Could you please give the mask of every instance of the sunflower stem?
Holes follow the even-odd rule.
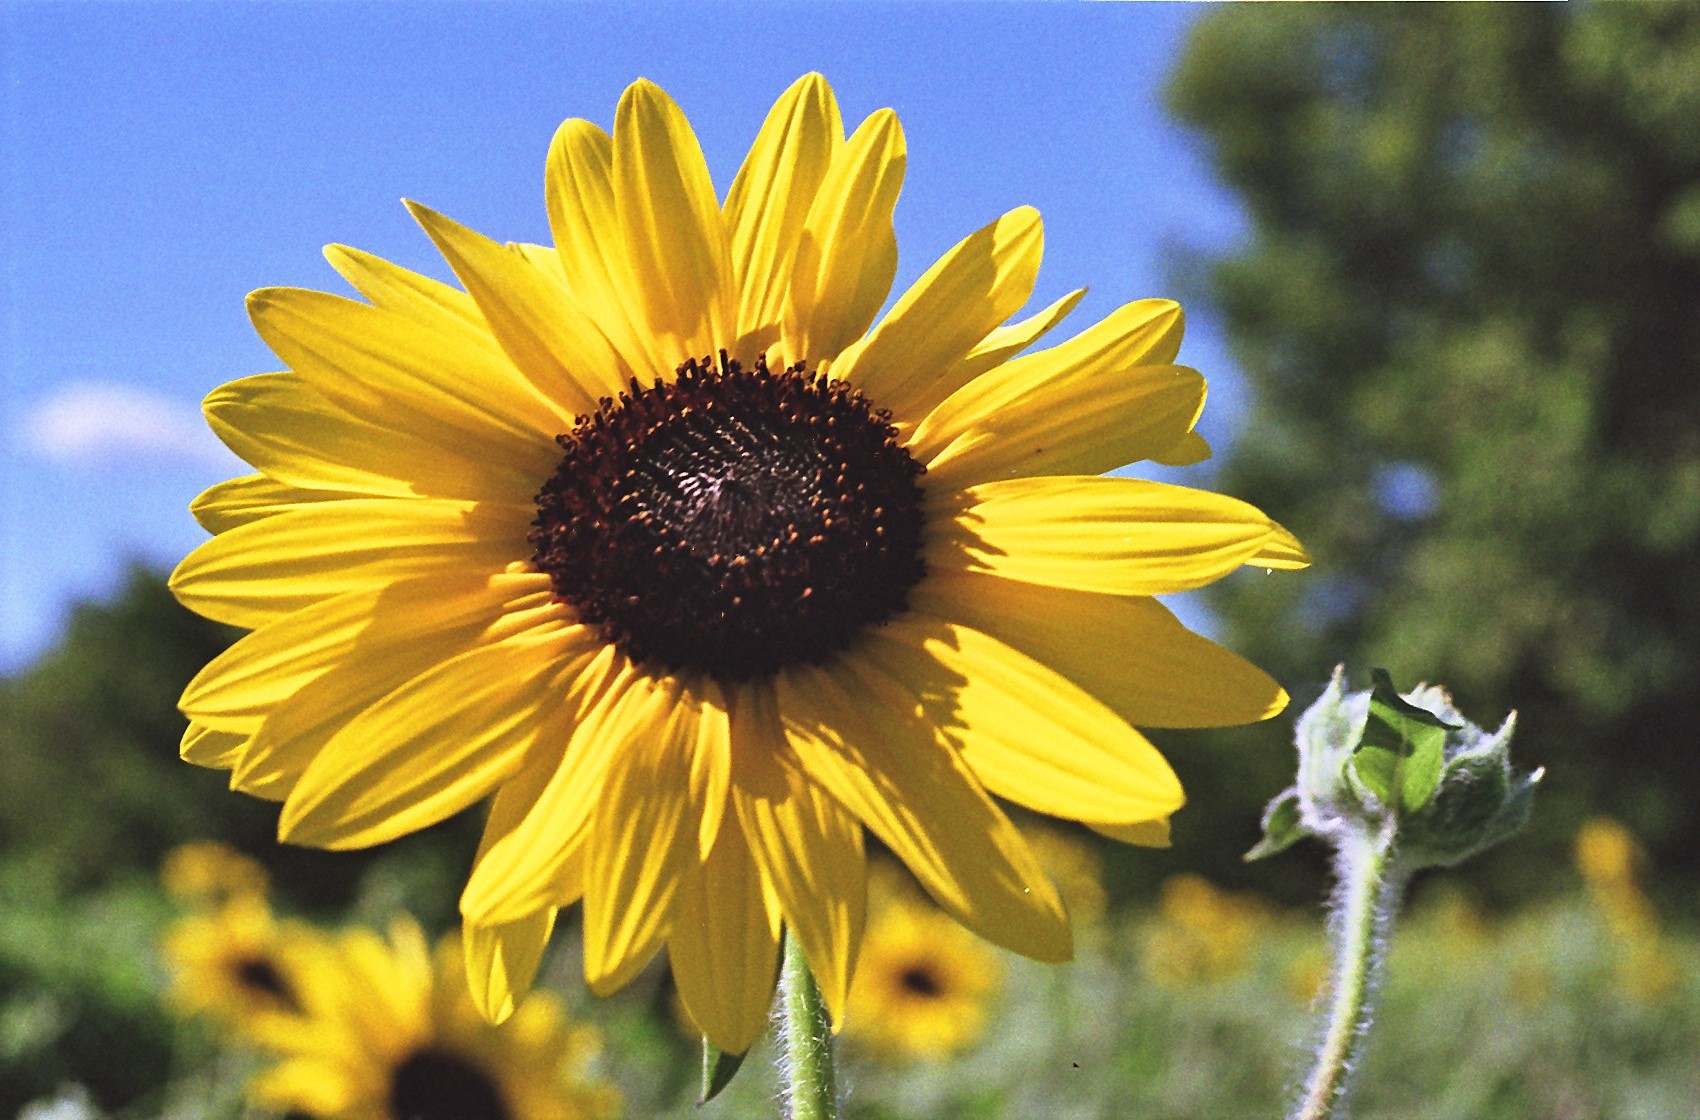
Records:
[[[781,1069],[786,1120],[836,1120],[838,1113],[831,1044],[830,1022],[818,987],[796,938],[788,930],[784,938],[783,961],[780,987]]]
[[[1378,835],[1358,833],[1339,838],[1337,854],[1338,882],[1329,924],[1333,961],[1328,987],[1329,1008],[1314,1067],[1305,1082],[1302,1098],[1291,1120],[1336,1120],[1344,1116],[1350,1079],[1360,1060],[1369,1031],[1388,935],[1405,879],[1396,857],[1391,826]]]

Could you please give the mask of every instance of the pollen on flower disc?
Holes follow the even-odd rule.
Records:
[[[610,399],[557,440],[564,452],[560,466],[538,495],[533,564],[551,576],[556,595],[631,657],[673,670],[699,670],[726,681],[750,680],[791,664],[817,662],[848,645],[857,633],[904,610],[908,592],[922,575],[919,466],[899,443],[889,417],[848,386],[797,366],[774,372],[761,359],[748,371],[722,354],[719,362],[687,360],[672,379]]]

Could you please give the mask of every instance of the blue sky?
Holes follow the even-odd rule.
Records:
[[[1046,254],[1034,306],[1084,284],[1092,291],[1064,328],[1080,329],[1127,299],[1175,293],[1169,269],[1177,249],[1223,249],[1246,229],[1234,200],[1212,181],[1200,145],[1163,115],[1160,85],[1198,8],[1164,4],[729,4],[285,3],[0,4],[0,262],[0,672],[15,669],[51,643],[72,600],[109,593],[133,557],[167,568],[204,538],[185,508],[200,489],[245,470],[198,421],[197,401],[219,383],[279,366],[246,322],[244,294],[274,284],[345,290],[319,254],[324,243],[345,242],[448,280],[450,274],[399,203],[413,197],[498,239],[547,241],[541,177],[547,144],[561,118],[581,115],[608,127],[621,89],[639,75],[661,83],[690,115],[722,193],[773,99],[803,71],[818,69],[832,82],[850,125],[882,105],[897,109],[909,140],[908,174],[897,212],[900,290],[959,238],[1017,204],[1035,204],[1046,220]],[[1200,429],[1219,446],[1235,425],[1232,370],[1208,309],[1192,306],[1181,359],[1211,377],[1212,399]]]

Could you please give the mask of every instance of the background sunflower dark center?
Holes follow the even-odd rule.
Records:
[[[721,355],[719,363],[687,361],[672,380],[610,400],[558,440],[565,455],[537,497],[533,563],[551,575],[556,594],[629,656],[674,670],[700,670],[722,680],[747,680],[795,663],[815,662],[845,647],[856,633],[905,609],[907,592],[922,575],[919,466],[899,444],[889,418],[850,388],[797,366],[775,373],[760,359],[750,371]]]
[[[513,1120],[513,1114],[491,1076],[467,1058],[444,1049],[425,1047],[413,1052],[396,1067],[390,1089],[390,1111],[394,1120]]]

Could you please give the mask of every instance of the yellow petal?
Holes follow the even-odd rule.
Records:
[[[467,293],[429,277],[416,273],[369,253],[341,245],[330,245],[323,250],[327,261],[362,295],[374,305],[426,325],[434,331],[456,335],[465,343],[482,348],[493,357],[499,352],[489,332],[489,326],[473,299]]]
[[[896,271],[897,247],[892,218],[906,163],[906,147],[900,124],[892,111],[883,109],[872,114],[836,153],[811,205],[794,258],[782,321],[782,340],[785,362],[807,361],[813,366],[828,362],[866,331],[888,294]]]
[[[237,727],[262,718],[324,672],[351,663],[363,672],[376,665],[389,665],[399,650],[427,639],[448,642],[459,636],[469,639],[504,613],[549,606],[553,595],[548,577],[537,573],[498,574],[484,579],[452,572],[347,593],[295,611],[242,638],[208,664],[187,685],[179,704],[186,715],[215,727]]]
[[[391,922],[389,943],[375,930],[358,927],[343,930],[335,937],[343,971],[338,1013],[356,1032],[353,1037],[369,1047],[371,1039],[391,1037],[414,1038],[427,1037],[429,1026],[430,958],[421,932],[411,919],[397,918]]]
[[[724,208],[731,241],[731,259],[739,290],[737,334],[742,336],[778,325],[791,278],[792,266],[810,208],[835,154],[844,144],[842,121],[834,95],[822,75],[813,72],[798,79],[772,107],[731,188]]]
[[[529,990],[554,926],[558,909],[548,906],[516,921],[496,926],[487,926],[464,922],[462,939],[465,971],[473,1001],[482,1016],[491,1024],[500,1024],[513,1013],[517,999]]]
[[[1196,431],[1189,431],[1167,450],[1149,456],[1150,460],[1161,465],[1176,467],[1193,465],[1211,458],[1212,451],[1208,441]]]
[[[1125,306],[1095,326],[1059,346],[1013,360],[963,385],[924,418],[910,441],[911,451],[937,473],[932,485],[957,487],[1014,475],[1100,473],[1168,450],[1189,430],[1204,402],[1204,381],[1196,371],[1152,360],[1153,352],[1166,353],[1182,328],[1180,308],[1168,300],[1147,300]]]
[[[1259,551],[1248,560],[1248,564],[1272,569],[1293,570],[1305,568],[1311,564],[1312,558],[1301,542],[1289,531],[1279,524],[1271,522],[1272,536]]]
[[[205,617],[252,629],[290,612],[345,592],[374,589],[404,578],[456,571],[470,575],[498,572],[531,552],[525,536],[536,507],[430,499],[358,499],[317,503],[231,528],[201,545],[182,562],[171,577],[171,588],[181,603]]]
[[[1036,278],[1043,247],[1043,228],[1038,212],[1028,205],[1011,211],[960,242],[923,274],[900,298],[873,333],[839,357],[832,365],[832,376],[849,381],[900,420],[918,421],[931,407],[957,387],[943,379],[977,343],[1028,301]]]
[[[720,686],[711,679],[691,685],[682,701],[694,707],[696,712],[695,738],[691,744],[690,781],[692,803],[701,807],[701,819],[698,836],[699,858],[706,859],[715,842],[728,802],[731,762],[731,738],[729,706]]]
[[[776,895],[787,926],[797,938],[835,1024],[841,1021],[866,919],[866,870],[861,827],[851,814],[803,775],[787,747],[771,685],[746,686],[734,711],[733,805],[745,838],[766,882]]]
[[[1063,905],[1015,827],[984,793],[977,778],[947,742],[941,742],[914,694],[863,655],[851,652],[831,672],[811,666],[786,671],[778,679],[784,736],[811,776],[860,818],[909,868],[938,903],[961,923],[989,940],[1035,959],[1061,962],[1072,955],[1071,939]]]
[[[422,205],[409,202],[408,209],[437,246],[478,305],[498,343],[520,373],[553,409],[554,432],[571,431],[573,416],[594,412],[601,397],[617,395],[629,382],[633,373],[598,327],[571,299],[569,293],[549,272],[531,263],[522,248],[502,245]]]
[[[578,675],[569,692],[559,698],[559,708],[568,725],[558,739],[543,738],[517,774],[502,786],[494,799],[475,863],[460,902],[462,915],[475,922],[491,924],[509,922],[548,903],[565,904],[582,891],[584,851],[595,809],[602,799],[609,767],[634,732],[620,713],[634,703],[627,698],[637,673],[629,661],[611,647],[605,647]]]
[[[538,627],[471,650],[424,673],[362,711],[329,738],[294,786],[280,814],[279,837],[287,842],[340,849],[366,847],[427,827],[484,797],[515,770],[556,709],[551,700],[567,686],[591,639],[583,626]]]
[[[210,487],[191,502],[190,511],[200,525],[211,533],[217,534],[262,518],[320,502],[344,499],[351,496],[347,491],[308,490],[278,482],[259,474],[238,477]]]
[[[969,415],[953,415],[928,433],[930,442],[947,436],[950,441],[928,459],[931,450],[911,449],[927,466],[930,486],[959,488],[1010,477],[1104,473],[1137,461],[1152,458],[1175,446],[1196,422],[1205,402],[1205,379],[1193,369],[1177,366],[1137,366],[1130,370],[1100,366],[1093,369],[1070,371],[1074,376],[1048,380],[1043,387],[1019,400],[991,404],[978,393],[991,374],[965,386],[936,410],[928,420],[960,404]]]
[[[730,306],[732,276],[724,221],[703,154],[684,114],[666,93],[649,81],[640,79],[627,88],[617,107],[613,143],[613,179],[619,224],[643,308],[652,332],[672,337],[682,357],[706,355],[729,338],[735,315]]]
[[[916,610],[936,618],[961,622],[1007,643],[1072,680],[1137,727],[1204,727],[1236,725],[1267,719],[1284,709],[1288,695],[1271,677],[1233,652],[1188,630],[1155,599],[1100,595],[1013,582],[978,572],[935,572],[911,593]]]
[[[191,721],[180,742],[180,758],[197,766],[214,769],[229,770],[236,764],[241,752],[247,745],[251,737],[250,733],[218,730]]]
[[[652,958],[671,929],[673,901],[681,878],[697,870],[700,806],[693,804],[689,781],[692,750],[698,734],[696,709],[681,701],[680,690],[671,682],[649,682],[639,677],[607,718],[609,732],[625,740],[609,769],[592,819],[585,876],[584,925],[585,977],[592,990],[603,996],[629,982]]]
[[[543,790],[559,765],[560,755],[550,755],[546,762],[533,753],[516,773],[502,784],[494,797],[472,873],[459,903],[463,918],[468,922],[495,923],[520,920],[531,908],[549,905],[566,906],[584,896],[584,865],[589,832],[587,815],[558,830],[550,829],[541,809],[536,809]],[[532,829],[546,832],[543,843],[522,847],[514,837],[523,823],[533,816]],[[595,790],[599,791],[603,774],[594,774]]]
[[[275,372],[229,382],[210,393],[202,406],[210,425],[231,450],[278,482],[309,490],[336,491],[377,496],[417,496],[524,501],[534,497],[539,479],[498,462],[479,461],[417,438],[395,425],[377,425],[356,419],[319,394],[296,374]]]
[[[276,354],[320,393],[356,417],[374,425],[400,428],[429,442],[449,447],[476,460],[489,460],[545,479],[559,458],[552,438],[561,431],[559,412],[501,354],[466,343],[460,335],[434,332],[401,314],[329,294],[297,289],[265,289],[249,295],[248,308],[256,329]]]
[[[486,639],[496,640],[535,626],[555,625],[561,614],[556,607],[507,610],[493,620],[477,605],[481,579],[470,577],[465,588],[443,587],[444,607],[460,621],[438,630],[415,628],[407,617],[375,616],[361,640],[382,656],[350,660],[313,678],[271,711],[231,775],[232,788],[258,797],[283,801],[328,741],[361,712],[409,681],[460,655]]]
[[[963,491],[956,516],[937,517],[935,537],[927,546],[929,568],[941,571],[973,566],[1021,582],[1121,595],[1154,595],[1195,588],[1219,578],[1256,555],[1274,534],[1271,522],[1253,506],[1222,495],[1136,479],[1064,476],[989,482]]]
[[[668,954],[679,993],[692,1018],[715,1045],[727,1053],[743,1054],[765,1026],[772,1003],[778,962],[778,936],[770,926],[757,866],[739,827],[722,829],[702,868],[681,882],[673,928],[668,939]]]
[[[344,1115],[362,1100],[362,1089],[355,1069],[328,1055],[308,1057],[287,1057],[256,1075],[247,1088],[247,1094],[255,1106],[282,1114],[296,1112],[317,1116]]]
[[[632,277],[629,255],[622,240],[613,187],[613,143],[607,133],[587,120],[569,119],[557,130],[548,155],[546,174],[546,200],[551,231],[565,283],[573,299],[602,330],[644,386],[671,370],[683,355],[660,352],[636,299],[637,286]]]
[[[1170,833],[1170,822],[1167,817],[1155,820],[1126,825],[1089,825],[1093,830],[1107,837],[1118,841],[1143,847],[1166,848],[1171,846]]]
[[[1025,319],[993,329],[961,359],[947,376],[947,383],[958,386],[1003,363],[1030,346],[1060,323],[1075,307],[1088,291],[1082,288],[1073,291]]]
[[[1112,711],[1065,678],[993,637],[954,623],[912,616],[894,619],[866,636],[866,657],[936,709],[928,714],[933,725],[960,750],[961,757],[989,792],[1044,814],[1081,821],[1116,824],[1146,821],[1175,812],[1184,800],[1177,777],[1153,746]]]

